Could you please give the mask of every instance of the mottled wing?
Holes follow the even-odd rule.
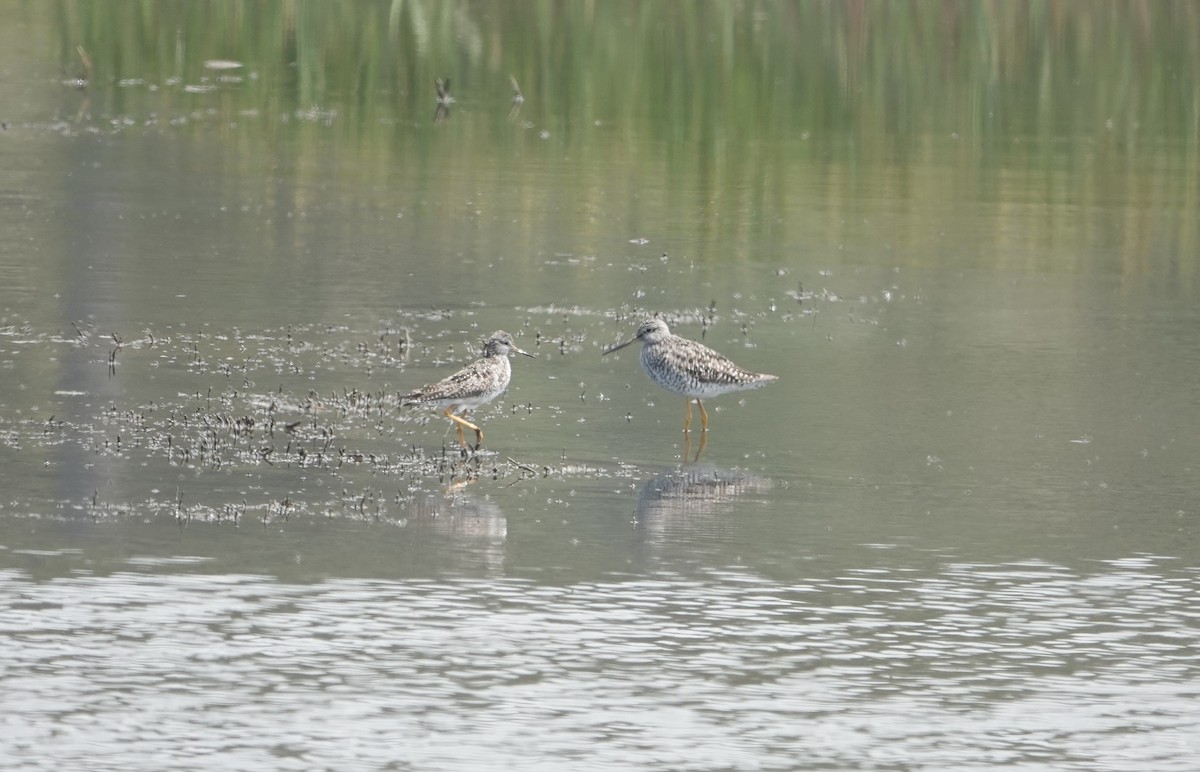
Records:
[[[711,387],[741,387],[761,384],[776,378],[752,372],[739,366],[723,355],[695,341],[675,336],[668,345],[660,348],[668,369],[678,372],[686,378],[689,385],[702,384]]]
[[[433,402],[474,397],[478,396],[484,392],[489,382],[485,360],[478,360],[438,382],[429,384],[401,397],[402,401],[407,404],[426,402]]]

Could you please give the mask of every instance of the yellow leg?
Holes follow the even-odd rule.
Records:
[[[692,416],[691,403],[691,398],[685,398],[685,406],[686,410],[685,417],[685,424],[683,430],[685,433],[689,432],[690,424]]]
[[[685,464],[698,462],[701,455],[705,449],[708,441],[706,432],[701,432],[698,447],[695,456],[691,457],[691,434],[685,434],[683,453],[683,463]]]
[[[709,418],[701,400],[697,398],[696,402],[701,414],[702,424],[702,432],[707,432]]]
[[[444,412],[444,416],[451,420],[456,424],[457,432],[457,437],[461,446],[466,447],[463,429],[465,427],[474,431],[477,439],[476,449],[481,447],[483,436],[481,429],[477,426],[464,418],[454,414],[454,406],[450,406]]]

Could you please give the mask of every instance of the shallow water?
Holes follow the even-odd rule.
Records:
[[[962,16],[889,8],[886,19],[837,4],[729,9],[622,5],[478,8],[407,3],[385,19],[375,7],[211,5],[229,39],[184,7],[104,12],[68,2],[57,15],[35,4],[0,34],[9,115],[1,116],[0,305],[0,758],[13,768],[220,768],[1121,769],[1195,768],[1197,534],[1198,316],[1194,70],[1191,5],[1148,5],[1132,38],[1120,5],[1091,4],[1027,26],[1013,5],[963,4]],[[650,385],[632,348],[601,358],[651,312],[751,369],[780,376],[764,389],[710,400],[711,432],[684,436],[682,400]],[[509,394],[477,413],[486,448],[464,458],[446,421],[432,411],[399,409],[396,395],[462,366],[492,329],[507,329],[537,359],[516,358]],[[457,102],[435,125],[432,79],[450,75]],[[70,82],[82,63],[75,39],[94,63],[86,89]],[[512,116],[508,72],[519,78],[526,100]],[[930,36],[975,41],[950,50],[926,44]]]
[[[1197,575],[1153,558],[1111,561],[1084,572],[1041,561],[975,565],[894,548],[863,567],[829,575],[815,569],[803,583],[779,582],[739,567],[546,584],[522,578],[399,580],[334,578],[297,585],[257,575],[205,573],[203,562],[132,560],[125,571],[31,583],[8,574],[6,702],[23,708],[6,719],[6,756],[23,768],[84,767],[100,753],[114,766],[263,768],[403,765],[430,770],[499,766],[620,768],[634,761],[673,768],[910,768],[913,758],[938,768],[1096,769],[1096,762],[1123,768],[1187,769],[1195,751],[1193,657],[1188,650],[1197,617],[1187,600],[1197,592]]]

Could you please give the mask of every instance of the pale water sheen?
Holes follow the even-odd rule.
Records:
[[[1107,562],[1085,573],[1041,561],[986,565],[941,560],[935,575],[905,550],[871,566],[784,583],[738,568],[548,585],[521,579],[401,580],[330,579],[314,584],[289,584],[256,575],[191,573],[186,562],[131,561],[127,572],[28,583],[10,574],[5,577],[6,706],[4,753],[21,768],[85,768],[98,756],[120,768],[327,768],[399,766],[426,769],[656,766],[674,768],[911,768],[914,758],[929,767],[1048,769],[1139,768],[1188,769],[1195,750],[1193,628],[1196,575],[1152,558]]]
[[[16,4],[0,34],[5,126],[0,139],[0,527],[0,766],[33,769],[331,768],[1193,770],[1200,755],[1196,466],[1200,453],[1200,313],[1194,5],[946,6],[564,4],[331,6],[303,3],[184,5]],[[600,358],[652,311],[750,369],[780,376],[764,389],[712,399],[709,437],[682,436],[684,402],[646,380],[633,348]],[[516,360],[510,393],[478,413],[487,452],[461,460],[448,422],[431,411],[399,411],[394,395],[453,372],[498,327],[539,357]],[[435,125],[433,78],[450,77],[456,103]],[[75,88],[79,45],[93,63],[88,88]],[[508,74],[526,97],[514,115]]]

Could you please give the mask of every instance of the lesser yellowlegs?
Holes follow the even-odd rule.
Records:
[[[464,427],[473,430],[476,436],[476,450],[482,445],[483,433],[479,427],[464,418],[467,412],[493,400],[506,390],[511,379],[510,351],[531,357],[536,355],[522,350],[515,345],[509,333],[497,330],[485,341],[482,357],[450,376],[438,382],[424,386],[400,397],[402,405],[429,405],[437,408],[456,425],[458,442],[465,448]]]
[[[756,388],[776,380],[777,376],[751,372],[740,367],[721,354],[697,342],[672,334],[667,324],[660,319],[652,318],[642,322],[633,338],[604,350],[603,355],[615,352],[637,341],[642,343],[641,366],[652,381],[671,392],[685,397],[686,403],[685,432],[689,431],[692,413],[691,402],[695,399],[700,411],[703,431],[707,431],[708,415],[701,400],[732,392]]]

